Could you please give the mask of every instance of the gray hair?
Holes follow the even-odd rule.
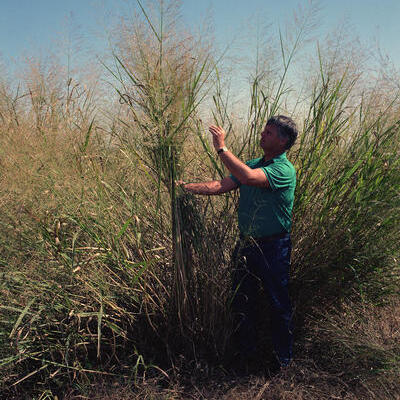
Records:
[[[297,127],[294,121],[289,117],[281,115],[273,116],[267,120],[267,125],[273,125],[277,127],[279,136],[284,139],[287,139],[286,150],[291,148],[295,142],[298,135]]]

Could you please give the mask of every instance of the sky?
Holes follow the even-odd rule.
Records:
[[[43,55],[57,48],[61,43],[65,43],[66,32],[79,32],[82,47],[81,51],[101,51],[108,45],[104,33],[112,24],[113,14],[131,9],[135,6],[136,0],[0,0],[0,59],[7,64],[17,64],[21,58],[39,53]],[[316,40],[321,40],[327,32],[344,23],[354,37],[358,37],[365,46],[373,46],[377,40],[384,54],[388,55],[398,69],[400,65],[400,0],[319,0],[318,27]],[[183,0],[181,11],[183,22],[189,27],[199,27],[204,20],[210,23],[217,41],[222,47],[241,35],[244,30],[253,28],[256,21],[265,20],[275,25],[277,30],[290,18],[299,6],[306,6],[310,1],[304,0]]]

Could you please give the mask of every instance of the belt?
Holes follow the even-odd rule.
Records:
[[[289,234],[288,232],[284,232],[282,233],[277,234],[261,237],[257,237],[247,236],[240,234],[240,239],[243,240],[250,241],[254,241],[257,243],[262,243],[271,241],[284,238],[285,237]]]

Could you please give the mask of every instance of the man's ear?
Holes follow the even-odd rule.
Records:
[[[280,138],[280,142],[285,149],[287,148],[287,145],[289,141],[289,138]]]

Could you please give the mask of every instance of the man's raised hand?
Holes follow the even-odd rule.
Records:
[[[213,144],[216,151],[220,149],[225,146],[224,140],[226,135],[225,131],[222,127],[214,126],[216,125],[212,125],[208,128],[213,137]]]

